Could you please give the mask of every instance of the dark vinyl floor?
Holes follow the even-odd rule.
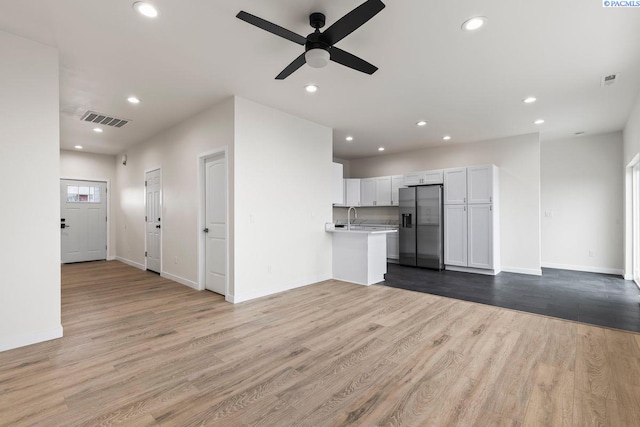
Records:
[[[502,272],[496,276],[490,276],[449,271],[439,271],[389,264],[383,285],[399,288],[539,314],[596,325],[631,331],[640,332],[640,291],[633,281],[624,281],[620,276],[551,269],[543,269],[542,277]]]

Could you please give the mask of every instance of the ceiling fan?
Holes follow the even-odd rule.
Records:
[[[312,13],[309,17],[310,25],[316,30],[305,38],[291,31],[241,10],[236,17],[271,33],[279,36],[305,47],[305,52],[298,57],[275,78],[281,80],[287,77],[306,63],[313,68],[321,68],[327,65],[330,60],[361,72],[369,74],[373,74],[378,68],[364,60],[334,46],[338,42],[350,34],[368,21],[381,11],[386,6],[379,0],[368,0],[341,18],[323,32],[319,29],[325,26],[325,15],[321,13]]]

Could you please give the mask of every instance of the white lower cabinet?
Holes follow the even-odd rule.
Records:
[[[468,267],[484,269],[489,269],[493,268],[493,213],[491,204],[468,204]]]
[[[467,214],[467,209],[466,205],[444,205],[444,263],[447,265],[467,267],[468,241],[468,236],[467,227],[468,223]]]
[[[398,233],[388,233],[387,236],[387,259],[398,260],[399,258],[399,242]]]
[[[445,252],[444,256],[445,266],[464,267],[469,269],[488,270],[487,274],[496,274],[500,271],[497,252],[497,243],[499,239],[496,222],[497,218],[492,204],[467,204],[463,205],[444,205],[445,220],[444,225],[444,244]]]

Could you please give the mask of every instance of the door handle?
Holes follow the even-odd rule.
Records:
[[[206,227],[203,231],[204,233],[208,233],[209,231],[208,227],[207,229]]]
[[[62,223],[64,224],[61,224],[61,229],[70,228],[70,225],[66,224]]]
[[[156,225],[156,228],[159,229],[162,227],[160,225]]]

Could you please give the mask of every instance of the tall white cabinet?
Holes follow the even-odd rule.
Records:
[[[494,165],[484,165],[464,168],[444,169],[444,200],[445,226],[444,231],[445,263],[446,269],[489,274],[496,274],[500,272],[500,240],[498,223],[499,219],[499,213],[498,168]]]

